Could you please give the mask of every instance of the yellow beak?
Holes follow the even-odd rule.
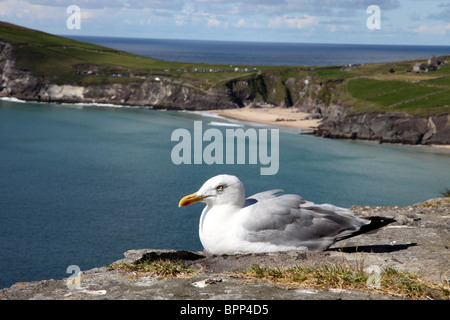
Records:
[[[182,198],[179,203],[179,207],[182,207],[190,205],[190,204],[202,201],[205,197],[203,196],[197,196],[197,194],[195,193],[193,193]]]

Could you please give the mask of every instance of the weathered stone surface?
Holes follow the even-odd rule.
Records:
[[[245,300],[262,299],[266,300],[305,299],[391,299],[392,297],[364,292],[334,289],[317,290],[299,289],[289,290],[258,282],[247,282],[225,275],[212,275],[201,274],[186,278],[160,279],[150,276],[139,277],[114,271],[106,271],[106,268],[99,268],[86,271],[83,275],[81,289],[68,289],[63,280],[51,280],[22,284],[8,290],[2,289],[0,299],[62,300],[101,300],[106,299],[123,300],[167,300],[178,299],[201,300]]]
[[[323,252],[299,252],[295,251],[263,254],[229,255],[211,255],[204,252],[192,252],[180,250],[154,250],[150,249],[128,250],[117,263],[135,263],[145,260],[155,260],[160,259],[177,261],[181,260],[199,273],[186,277],[167,279],[160,279],[156,274],[114,270],[110,271],[105,267],[83,271],[79,289],[69,289],[66,284],[66,279],[23,283],[18,283],[9,288],[0,290],[0,299],[80,299],[84,300],[103,299],[212,299],[216,300],[243,299],[398,299],[399,297],[361,291],[342,290],[338,288],[308,289],[287,289],[256,281],[250,281],[233,277],[230,272],[249,269],[253,265],[284,268],[296,266],[307,266],[316,267],[328,264],[344,264],[367,267],[374,266],[381,268],[386,266],[419,274],[422,278],[435,281],[449,281],[450,271],[450,198],[438,198],[424,203],[405,207],[394,206],[388,207],[377,207],[355,206],[351,209],[359,216],[393,216],[397,221],[373,234],[361,235],[336,244],[330,250]]]

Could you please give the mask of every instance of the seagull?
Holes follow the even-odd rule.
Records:
[[[394,219],[383,217],[372,217],[364,218],[356,216],[348,209],[343,208],[328,204],[317,204],[303,200],[300,196],[293,194],[281,194],[279,189],[262,192],[246,198],[243,183],[235,176],[223,174],[208,179],[197,192],[183,197],[179,203],[179,208],[198,202],[207,203],[200,217],[199,228],[199,236],[204,249],[211,254],[237,254],[300,250],[322,251],[327,249],[337,241],[342,240],[377,229],[395,221]]]

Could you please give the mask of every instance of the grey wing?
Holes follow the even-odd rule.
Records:
[[[266,205],[268,200],[276,198],[280,195],[277,195],[285,190],[279,189],[274,189],[272,190],[266,191],[255,194],[247,198],[246,198],[244,207],[246,207],[262,201],[266,201]],[[308,201],[300,200],[302,199],[300,196],[296,195],[288,195],[290,196],[294,196],[296,201],[294,205],[308,203]]]
[[[244,208],[245,217],[244,226],[247,232],[247,241],[254,242],[264,242],[277,245],[300,247],[306,247],[310,250],[325,250],[336,241],[349,235],[357,231],[369,221],[355,216],[350,210],[327,204],[316,204],[304,201],[297,195],[288,194],[277,196],[272,192],[258,194],[258,201]]]

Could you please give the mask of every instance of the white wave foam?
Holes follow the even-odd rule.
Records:
[[[220,122],[212,121],[208,123],[208,125],[215,126],[234,127],[243,127],[243,125],[231,123]]]
[[[63,103],[66,105],[84,106],[89,107],[97,107],[114,108],[132,108],[132,106],[115,104],[105,103]]]
[[[225,118],[221,116],[216,113],[208,111],[201,111],[185,110],[181,110],[178,112],[183,112],[190,113],[202,116],[215,118],[224,119],[226,119]]]
[[[25,103],[28,101],[23,100],[13,97],[0,97],[0,100],[5,101],[19,103]]]

